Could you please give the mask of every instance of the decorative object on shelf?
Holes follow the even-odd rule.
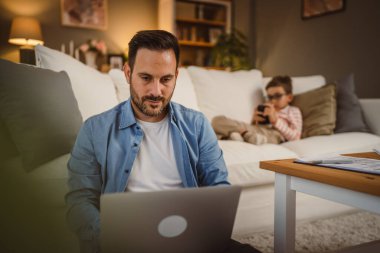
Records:
[[[301,15],[302,19],[307,19],[321,16],[338,12],[343,11],[345,7],[345,0],[302,0],[302,4]]]
[[[90,39],[92,40],[89,40],[85,43],[79,46],[79,49],[84,55],[86,65],[87,65],[96,69],[98,68],[97,63],[97,59],[99,55],[106,55],[107,51],[107,49],[106,45],[104,41],[100,40]]]
[[[218,40],[219,36],[224,32],[219,28],[210,28],[209,31],[209,39],[210,43],[215,44]]]
[[[88,51],[84,53],[85,61],[86,65],[88,65],[90,67],[97,69],[98,67],[96,63],[97,57],[97,53],[93,51]]]
[[[180,65],[185,66],[194,65],[213,68],[217,66],[211,65],[211,51],[221,33],[228,33],[231,29],[231,21],[232,17],[231,13],[233,2],[232,0],[159,0],[159,6],[162,6],[159,10],[159,29],[164,29],[176,34],[181,50],[181,56]]]
[[[247,69],[251,69],[250,60],[248,54],[248,50],[247,41],[246,37],[239,31],[234,28],[231,33],[227,34],[227,33],[220,35],[215,45],[212,49],[211,54],[211,66],[223,67],[232,71]]]
[[[28,17],[15,17],[12,21],[10,34],[8,42],[17,45],[21,46],[20,49],[20,59],[19,59],[21,63],[35,64],[35,58],[33,49],[35,45],[40,44],[44,44],[42,37],[41,27],[39,21],[34,18]]]
[[[108,63],[111,69],[122,69],[125,61],[124,55],[122,54],[109,54],[108,57]]]
[[[67,26],[85,28],[98,29],[103,30],[107,29],[108,16],[107,15],[107,0],[60,0],[61,4],[61,21],[62,25]]]

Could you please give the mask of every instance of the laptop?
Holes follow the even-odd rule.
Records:
[[[218,253],[223,252],[231,236],[239,200],[241,188],[237,186],[217,186],[211,187],[193,188],[150,192],[105,194],[101,196],[100,222],[101,228],[100,236],[102,252],[109,253],[151,253],[155,252],[176,253]]]

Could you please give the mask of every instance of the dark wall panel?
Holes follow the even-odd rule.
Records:
[[[380,65],[378,61],[380,57],[380,0],[346,0],[346,7],[345,11],[333,14],[305,20],[300,19],[301,1],[289,0],[256,0],[252,8],[255,18],[255,28],[252,35],[255,39],[254,45],[256,57],[255,63],[257,68],[262,70],[267,77],[279,74],[300,75],[322,74],[331,82],[349,73],[355,73],[356,89],[359,97],[380,97],[380,81],[378,75],[380,71]]]

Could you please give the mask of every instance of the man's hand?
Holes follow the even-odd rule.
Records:
[[[261,115],[266,116],[270,117],[269,118],[270,123],[273,125],[277,122],[278,116],[276,109],[275,109],[273,104],[269,103],[265,103],[265,107],[266,106],[263,114]]]

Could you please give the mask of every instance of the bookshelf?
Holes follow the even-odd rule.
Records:
[[[211,51],[215,44],[219,35],[230,31],[231,23],[231,0],[159,0],[159,29],[164,29],[176,35],[179,41],[181,52],[180,64],[183,66],[193,65],[211,68],[210,59]]]

